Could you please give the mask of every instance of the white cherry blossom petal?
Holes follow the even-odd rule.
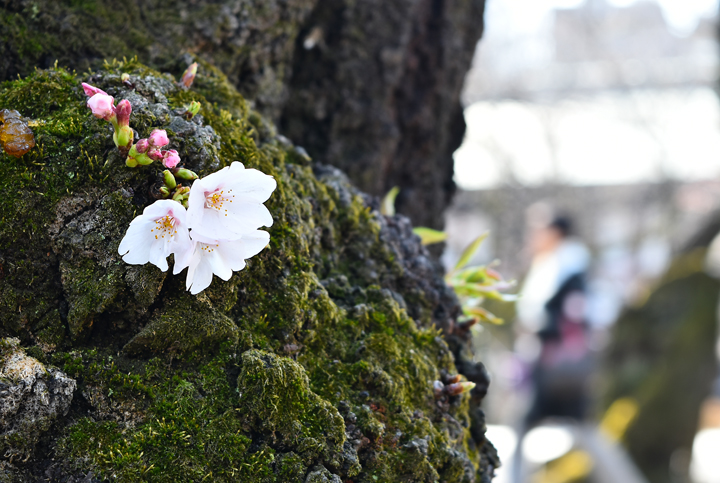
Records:
[[[229,280],[233,272],[228,263],[223,258],[222,253],[219,249],[221,242],[218,242],[207,244],[201,249],[205,249],[204,257],[207,263],[210,267],[213,273],[225,281]]]
[[[254,232],[243,236],[240,241],[243,243],[243,253],[245,259],[251,258],[259,253],[269,245],[270,236],[268,232],[261,230],[257,230]]]
[[[277,185],[276,181],[272,177],[261,172],[255,169],[247,169],[239,162],[233,162],[229,168],[228,175],[234,177],[235,181],[232,185],[239,195],[246,197],[256,202],[261,203],[267,201]]]
[[[164,243],[154,243],[150,244],[149,255],[148,262],[158,267],[162,272],[167,271],[168,268],[167,257],[170,253],[165,253],[168,243],[166,242]]]
[[[196,181],[192,185],[188,202],[188,224],[196,232],[210,238],[229,240],[239,238],[245,233],[252,232],[262,226],[271,226],[273,222],[271,214],[262,203],[267,200],[278,184],[272,177],[253,169],[245,169],[240,162],[233,162],[230,166]]]
[[[193,258],[196,242],[191,240],[190,244],[186,246],[184,250],[175,253],[175,261],[173,270],[173,274],[176,275],[189,266]]]
[[[152,229],[155,225],[153,221],[140,217],[136,217],[131,223],[127,231],[118,248],[118,253],[122,255],[125,262],[131,264],[143,264],[148,262],[150,257],[150,248],[151,244],[146,243],[146,232]]]
[[[227,209],[227,211],[222,211],[219,209],[204,209],[202,221],[193,226],[193,230],[207,237],[217,239],[236,239],[247,233],[251,233],[261,226],[271,226],[273,221],[270,212],[263,204],[239,203],[236,210]]]
[[[269,243],[269,233],[257,230],[236,240],[220,240],[207,238],[193,230],[190,235],[192,239],[192,248],[176,256],[176,261],[173,273],[177,274],[187,267],[188,271],[186,282],[186,287],[192,294],[196,294],[207,288],[212,281],[213,274],[226,281],[231,278],[233,271],[242,270],[246,265],[245,260],[259,253]]]
[[[235,271],[242,270],[246,264],[246,260],[257,254],[269,244],[269,234],[264,231],[258,230],[253,233],[244,235],[241,239],[220,243],[219,249],[224,261]]]
[[[186,220],[186,211],[179,203],[169,200],[159,200],[144,209],[143,214],[133,220],[118,248],[118,252],[126,263],[133,264],[140,264],[151,263],[163,271],[168,270],[167,257],[172,253],[180,253],[185,251],[191,243]]]
[[[195,258],[188,268],[188,273],[186,281],[186,288],[191,294],[195,295],[203,291],[211,284],[213,276],[212,270],[209,264],[203,263],[200,258]]]

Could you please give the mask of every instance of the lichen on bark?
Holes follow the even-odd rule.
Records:
[[[356,481],[489,481],[497,461],[491,445],[484,438],[484,422],[478,406],[488,384],[482,368],[463,355],[463,334],[451,334],[459,306],[405,218],[380,216],[373,200],[353,188],[338,170],[313,163],[249,105],[220,72],[205,63],[191,90],[178,89],[173,79],[132,60],[108,63],[104,69],[79,76],[59,68],[40,70],[26,78],[4,83],[0,88],[0,108],[15,108],[33,124],[38,147],[19,159],[0,154],[0,308],[1,336],[18,338],[34,357],[78,382],[68,415],[47,428],[25,462],[3,460],[4,476],[21,481],[87,477],[91,481]],[[133,105],[132,127],[144,138],[155,128],[164,128],[187,167],[204,176],[236,160],[274,176],[279,186],[267,204],[274,217],[270,245],[227,282],[217,280],[197,298],[184,291],[184,276],[170,276],[151,266],[127,266],[116,251],[130,220],[152,201],[148,192],[157,179],[159,168],[127,169],[113,144],[109,125],[90,116],[80,84],[82,79]],[[456,363],[479,385],[474,393],[437,400],[431,383],[457,371]],[[181,115],[182,107],[194,100],[203,103],[201,114],[188,121]],[[129,87],[120,78],[129,73]]]

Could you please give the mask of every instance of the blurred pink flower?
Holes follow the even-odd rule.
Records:
[[[161,129],[153,130],[148,139],[150,146],[155,147],[161,147],[166,146],[169,142],[166,131]]]
[[[179,83],[186,88],[189,88],[192,84],[196,75],[198,67],[198,63],[194,62],[187,68],[182,77]]]
[[[103,93],[98,93],[89,98],[86,105],[91,109],[93,115],[98,118],[109,120],[115,116],[116,109],[113,105],[114,101],[113,97]]]
[[[163,159],[162,164],[166,167],[171,169],[175,167],[181,160],[176,150],[171,150],[163,152]]]
[[[143,154],[147,152],[149,148],[149,143],[147,139],[140,139],[135,145],[137,152]]]
[[[101,94],[108,95],[106,92],[100,89],[90,85],[86,83],[82,83],[82,86],[86,95],[90,97],[91,97],[97,94]]]

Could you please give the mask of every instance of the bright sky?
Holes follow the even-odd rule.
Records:
[[[718,10],[718,0],[653,0],[659,3],[662,9],[666,20],[675,33],[681,35],[688,35],[696,26],[700,17],[711,17],[717,14]],[[628,6],[638,0],[607,0],[611,5],[620,6]],[[560,0],[555,0],[565,4]]]
[[[565,101],[548,105],[511,101],[475,103],[466,109],[467,134],[465,142],[455,154],[455,181],[463,189],[481,189],[494,187],[511,178],[524,185],[535,185],[552,180],[581,185],[628,183],[660,180],[666,177],[683,180],[707,179],[720,176],[720,104],[716,93],[709,88],[695,88],[658,91],[633,91]],[[524,47],[541,44],[530,40],[546,28],[547,13],[553,8],[573,8],[583,0],[493,0],[488,3],[488,37],[494,28],[498,35],[511,38],[528,37]],[[678,35],[692,33],[700,17],[716,15],[718,0],[605,0],[617,6],[626,6],[637,1],[657,1],[662,7],[667,20]],[[482,53],[502,58],[504,45],[495,43],[498,51]],[[493,10],[499,15],[493,25]]]
[[[503,30],[508,33],[508,26],[513,34],[524,34],[536,33],[543,28],[547,20],[548,15],[552,9],[575,8],[588,1],[602,1],[600,0],[490,0],[487,5],[487,34],[492,35],[494,31]],[[666,21],[677,35],[686,35],[696,28],[699,18],[716,16],[718,9],[718,0],[603,0],[609,4],[618,7],[627,7],[637,2],[646,1],[659,3]]]
[[[704,16],[709,17],[716,15],[718,11],[718,0],[605,0],[608,4],[619,7],[625,7],[640,1],[652,1],[660,5],[666,20],[676,33],[685,35],[693,30],[696,26],[699,18]],[[582,4],[587,0],[496,0],[494,1],[512,4],[525,9],[532,5],[532,8],[544,13],[553,8],[573,8]]]
[[[569,100],[550,105],[532,104],[510,101],[476,103],[465,110],[467,125],[466,141],[455,154],[455,180],[463,189],[481,189],[494,187],[501,183],[508,172],[522,185],[537,185],[554,179],[571,184],[588,185],[659,181],[665,177],[690,181],[720,176],[720,108],[716,94],[709,87],[685,90],[659,91],[638,91],[631,93],[610,93],[592,98]]]

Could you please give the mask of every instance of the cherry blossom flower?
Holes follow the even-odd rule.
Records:
[[[138,153],[143,154],[147,152],[150,146],[149,143],[148,139],[141,139],[135,144],[135,148]]]
[[[147,152],[148,157],[152,160],[155,161],[162,161],[164,157],[164,151],[161,150],[157,148],[151,147],[150,147]]]
[[[242,163],[235,161],[230,166],[193,182],[188,201],[188,223],[195,233],[213,239],[235,239],[262,226],[271,226],[273,222],[271,214],[263,204],[270,196],[276,187],[276,182],[272,177],[254,169],[245,169]]]
[[[129,126],[129,121],[132,110],[131,103],[126,99],[120,101],[115,109],[116,115],[116,120],[109,119],[113,124],[115,131],[113,138],[115,143],[118,148],[125,149],[125,155],[130,148],[131,148],[134,134],[133,131]]]
[[[109,121],[115,117],[116,110],[114,106],[114,98],[104,93],[97,93],[88,99],[87,103],[87,107],[91,109],[92,113],[95,117]]]
[[[233,271],[242,270],[246,265],[245,260],[257,254],[269,244],[269,233],[258,229],[245,234],[240,238],[235,240],[219,240],[205,237],[193,230],[191,231],[192,245],[181,255],[176,254],[176,260],[173,270],[173,274],[177,274],[187,267],[186,289],[193,295],[200,293],[210,285],[214,274],[226,281],[232,276]]]
[[[108,94],[104,91],[98,88],[93,86],[86,83],[82,83],[82,85],[84,92],[88,97],[92,97],[97,94],[102,94],[107,96]]]
[[[102,90],[86,83],[82,83],[83,91],[90,97],[87,102],[87,107],[91,109],[93,115],[98,118],[103,119],[112,123],[114,130],[113,139],[115,144],[124,155],[127,155],[132,145],[133,137],[133,132],[129,125],[130,116],[132,111],[132,107],[130,101],[126,100],[122,100],[114,107],[114,98]]]
[[[129,127],[129,123],[130,117],[132,111],[132,107],[131,103],[126,99],[122,99],[118,104],[116,108],[117,120],[117,124],[122,127]]]
[[[89,98],[86,105],[91,109],[92,113],[98,118],[104,119],[112,122],[115,119],[116,109],[114,105],[114,98],[101,89],[83,82],[82,85],[84,92]]]
[[[148,139],[148,144],[149,142],[150,147],[161,147],[165,146],[170,143],[166,131],[161,129],[154,129],[151,133]]]
[[[142,215],[136,217],[131,223],[118,248],[118,252],[122,257],[124,261],[130,264],[139,264],[152,263],[165,272],[168,268],[167,257],[172,253],[178,254],[186,252],[192,245],[189,235],[186,219],[186,210],[181,204],[170,200],[159,200],[145,208]]]
[[[162,163],[165,167],[170,168],[175,168],[180,161],[179,153],[175,150],[169,150],[163,152],[163,158]]]

